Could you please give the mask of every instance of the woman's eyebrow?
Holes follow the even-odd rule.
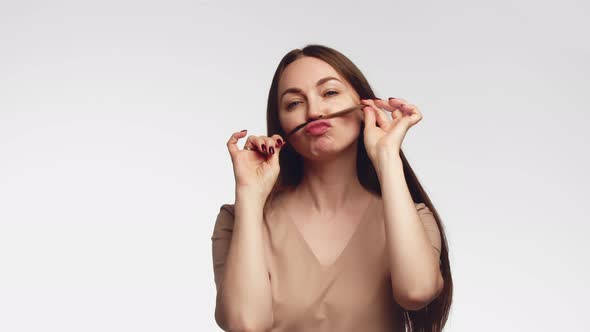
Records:
[[[326,77],[325,77],[317,81],[316,86],[319,86],[325,83],[330,80],[336,80],[342,83],[338,78],[330,76]],[[280,101],[286,93],[302,93],[302,90],[298,88],[293,87],[285,90],[281,95],[279,99]]]

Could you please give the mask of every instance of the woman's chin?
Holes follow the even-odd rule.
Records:
[[[328,160],[332,159],[340,154],[344,152],[342,147],[336,145],[331,141],[326,140],[322,142],[318,141],[311,144],[310,145],[305,157],[309,159],[317,161]]]
[[[312,140],[309,142],[310,148],[310,150],[314,150],[323,151],[333,150],[335,148],[335,144],[336,142],[331,137],[325,136],[320,136],[322,137],[317,137]]]
[[[328,160],[332,159],[337,156],[345,152],[352,147],[357,140],[354,140],[348,144],[342,144],[342,137],[336,138],[329,135],[324,134],[319,136],[312,137],[306,142],[307,146],[305,149],[306,151],[303,155],[304,158],[317,161]]]

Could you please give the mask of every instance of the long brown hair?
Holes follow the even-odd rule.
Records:
[[[422,202],[426,204],[433,214],[440,230],[441,238],[441,247],[440,267],[444,281],[444,288],[437,298],[424,308],[416,311],[404,310],[403,317],[407,332],[438,332],[442,330],[447,321],[452,300],[453,286],[448,254],[448,247],[443,225],[435,208],[408,162],[401,148],[400,155],[403,165],[405,179],[414,202]],[[269,92],[267,106],[267,136],[278,134],[285,138],[285,133],[281,127],[278,115],[279,106],[278,99],[278,83],[283,72],[288,65],[299,58],[307,56],[317,58],[329,64],[345,79],[353,86],[361,99],[375,99],[375,94],[361,71],[343,54],[329,47],[315,44],[310,44],[301,49],[295,49],[287,53],[280,62],[275,72]],[[268,203],[273,197],[283,190],[296,187],[301,181],[303,176],[303,158],[293,149],[291,144],[287,144],[280,153],[279,157],[280,171],[278,178],[266,202]],[[358,140],[357,161],[357,175],[362,186],[368,190],[381,196],[381,189],[375,169],[366,152],[363,137],[364,124],[363,122]]]

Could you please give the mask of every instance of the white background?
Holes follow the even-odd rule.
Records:
[[[364,72],[379,98],[401,97],[418,106],[425,118],[407,134],[403,149],[440,213],[447,233],[455,292],[447,331],[587,331],[589,227],[588,208],[590,54],[588,4],[582,1],[440,1],[436,2],[310,1],[283,2],[159,1],[0,1],[0,331],[218,331],[214,318],[215,291],[211,255],[211,232],[221,204],[234,202],[234,178],[226,143],[232,132],[248,128],[250,134],[265,135],[265,102],[273,73],[281,57],[292,49],[316,42],[342,51]]]

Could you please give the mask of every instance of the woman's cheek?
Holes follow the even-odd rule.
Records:
[[[361,122],[355,117],[351,117],[347,119],[346,123],[341,127],[344,129],[345,135],[349,135],[355,137],[357,137],[361,130]]]
[[[301,125],[301,122],[298,122],[292,119],[286,119],[280,122],[281,126],[285,134],[285,135],[289,135],[298,125]],[[302,129],[298,130],[301,131],[302,131]],[[286,136],[285,139],[287,138]]]
[[[287,134],[291,132],[296,126],[300,124],[301,123],[296,123],[296,121],[290,120],[286,120],[284,123],[285,133]]]

